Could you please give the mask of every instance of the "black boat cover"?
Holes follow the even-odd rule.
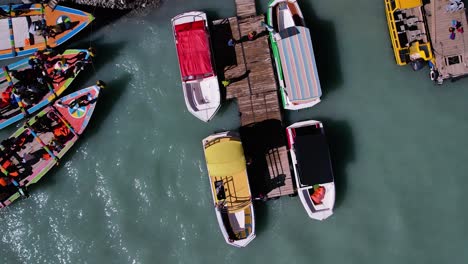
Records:
[[[312,186],[318,184],[333,182],[333,174],[330,157],[328,146],[324,133],[320,127],[309,126],[305,127],[295,128],[295,133],[296,135],[294,145],[295,152],[297,159],[297,169],[301,183],[304,185]]]

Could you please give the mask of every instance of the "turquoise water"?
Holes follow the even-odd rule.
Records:
[[[468,229],[465,225],[468,215],[464,205],[468,166],[466,151],[468,130],[466,107],[468,79],[435,87],[428,78],[428,69],[415,73],[408,67],[398,67],[394,62],[386,25],[383,2],[367,0],[342,2],[309,0],[300,2],[313,36],[324,96],[322,102],[312,109],[286,113],[286,123],[312,118],[323,121],[329,137],[337,187],[337,202],[334,215],[322,223],[308,218],[297,197],[286,197],[256,206],[258,236],[246,249],[236,249],[225,243],[219,230],[213,209],[201,143],[202,138],[216,131],[236,129],[239,123],[235,102],[226,103],[213,121],[207,124],[200,122],[186,110],[181,89],[177,62],[169,18],[188,10],[205,10],[211,19],[234,16],[234,1],[198,1],[166,0],[161,7],[144,16],[125,17],[88,32],[68,45],[75,47],[95,46],[99,53],[93,68],[83,73],[69,91],[93,84],[98,78],[106,81],[108,86],[99,101],[94,115],[83,137],[56,168],[31,189],[31,198],[18,201],[0,212],[0,258],[2,263],[444,263],[465,263],[468,259],[466,244]],[[0,131],[3,139],[15,131],[14,126]],[[266,0],[259,9],[266,11]]]

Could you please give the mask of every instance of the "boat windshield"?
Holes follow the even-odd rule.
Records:
[[[214,75],[213,68],[211,62],[210,46],[209,42],[208,33],[203,20],[181,24],[175,26],[176,41],[176,45],[179,61],[183,81],[207,78]]]

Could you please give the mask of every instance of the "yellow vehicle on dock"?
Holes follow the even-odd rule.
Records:
[[[424,15],[423,4],[421,0],[385,0],[385,5],[388,27],[397,65],[405,65],[409,63],[414,70],[419,70],[424,66],[426,61],[430,61],[433,59],[433,55],[427,29]]]

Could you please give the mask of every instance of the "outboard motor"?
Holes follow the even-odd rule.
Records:
[[[418,59],[418,60],[411,61],[410,64],[413,70],[415,71],[422,70],[420,69],[424,68],[425,64],[423,60],[422,59]]]

